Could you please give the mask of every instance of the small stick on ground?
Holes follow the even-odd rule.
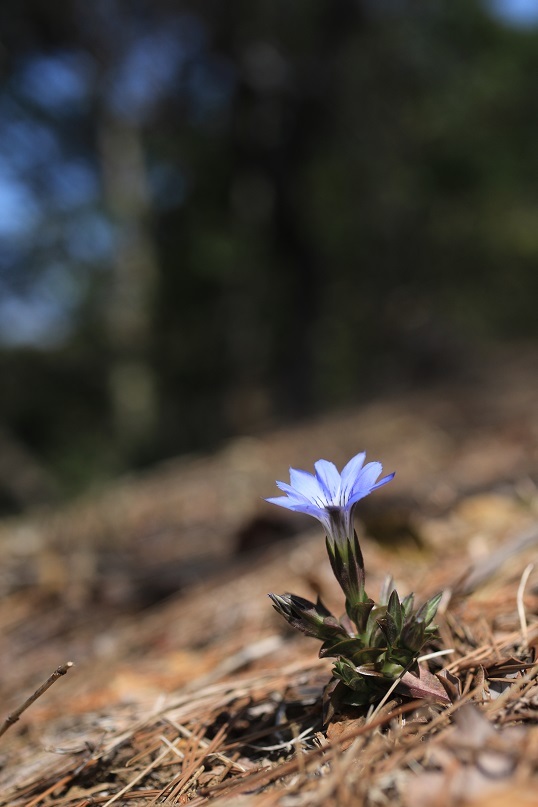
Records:
[[[13,712],[6,717],[3,723],[0,727],[0,737],[14,724],[18,721],[23,712],[27,710],[35,701],[45,693],[56,680],[67,673],[69,669],[73,666],[73,662],[69,661],[56,669],[42,685]]]

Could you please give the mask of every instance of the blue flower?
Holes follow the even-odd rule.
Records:
[[[388,482],[395,476],[394,472],[379,480],[383,465],[378,462],[370,462],[364,465],[366,453],[362,452],[353,457],[346,465],[340,474],[333,463],[322,459],[315,463],[315,476],[303,470],[290,468],[290,484],[278,481],[277,486],[287,495],[268,499],[268,502],[316,517],[323,525],[328,537],[339,543],[347,539],[351,540],[354,534],[353,519],[354,508],[358,501]]]

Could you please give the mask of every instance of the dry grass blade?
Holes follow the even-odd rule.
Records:
[[[522,644],[523,648],[528,648],[528,626],[525,612],[524,597],[525,588],[529,577],[535,565],[531,563],[527,565],[522,574],[517,593],[517,608],[520,621],[522,638]]]
[[[324,762],[329,762],[336,754],[340,753],[342,742],[354,739],[362,735],[370,733],[377,728],[385,725],[400,715],[414,711],[421,705],[421,701],[414,701],[395,709],[378,718],[367,725],[362,725],[351,730],[331,746],[323,746],[313,749],[303,756],[301,762],[295,757],[288,761],[265,770],[258,770],[236,782],[220,784],[205,791],[204,795],[209,795],[226,789],[226,797],[236,796],[248,790],[254,789],[276,781],[297,772],[302,768],[306,771],[312,764],[319,766],[320,758],[324,758]]]
[[[211,753],[219,760],[238,772],[244,773],[248,770],[244,766],[228,757],[220,751],[215,751]],[[170,719],[166,721],[182,735],[187,738],[193,737],[193,733],[186,727]],[[209,752],[207,750],[211,744],[202,737],[199,741],[199,744],[206,749],[209,756]]]
[[[172,748],[168,745],[162,753],[154,760],[133,778],[132,780],[113,796],[105,802],[104,807],[108,807],[126,794],[141,780],[151,771],[155,768],[159,766],[162,761],[171,753]]]
[[[218,749],[228,730],[228,726],[224,724],[209,744],[204,747],[200,742],[204,738],[200,737],[196,738],[196,744],[198,747],[198,753],[193,753],[192,758],[187,765],[187,757],[185,757],[184,768],[177,778],[167,785],[162,792],[160,796],[174,800],[180,796],[191,786],[192,780],[196,779],[204,769],[203,760]]]

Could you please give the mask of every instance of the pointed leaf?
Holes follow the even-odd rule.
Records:
[[[304,598],[290,594],[279,595],[269,594],[275,609],[295,628],[310,636],[323,640],[338,641],[347,637],[347,634],[336,618],[323,606],[320,612],[315,604]]]
[[[351,542],[348,537],[344,542],[336,542],[326,537],[326,546],[333,572],[346,597],[346,609],[350,617],[349,608],[356,603],[361,601],[365,598],[364,589],[364,579],[365,575],[362,555],[356,534]]]
[[[424,644],[425,634],[425,629],[424,622],[411,619],[404,627],[401,634],[401,644],[406,647],[418,653]]]
[[[372,637],[378,633],[378,627],[377,620],[385,615],[386,611],[386,607],[377,605],[375,605],[369,615],[365,631],[365,635],[366,641],[370,644],[374,644]]]
[[[378,625],[386,638],[389,648],[393,645],[399,635],[399,630],[391,614],[387,611],[384,617],[377,620]]]
[[[359,634],[364,633],[367,625],[369,616],[375,604],[369,597],[366,601],[358,603],[351,607],[351,617],[357,628]]]
[[[352,662],[357,668],[367,664],[375,665],[382,665],[384,662],[384,657],[387,651],[387,647],[365,647],[353,654],[351,658]]]
[[[428,626],[435,616],[443,592],[441,592],[422,605],[421,608],[417,611],[416,618],[418,620],[423,620]]]
[[[328,610],[322,601],[319,595],[318,595],[315,606],[317,613],[326,617],[333,617],[332,613]]]
[[[401,631],[403,624],[403,613],[398,594],[394,588],[390,595],[387,607],[387,612],[393,619],[399,633]]]
[[[401,602],[402,608],[406,617],[412,612],[414,603],[414,595],[415,594],[411,593],[405,597]]]
[[[426,613],[425,620],[426,626],[430,625],[435,616],[443,594],[443,592],[441,592],[430,599],[426,604]]]
[[[352,638],[343,638],[342,640],[338,640],[329,639],[323,644],[319,652],[319,658],[332,657],[336,657],[340,656],[349,658],[353,656],[353,654],[362,650],[362,646],[359,640]]]

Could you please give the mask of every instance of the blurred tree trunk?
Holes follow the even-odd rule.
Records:
[[[54,479],[47,469],[24,443],[18,440],[10,430],[2,425],[0,429],[0,512],[15,512],[45,504],[49,504],[57,500],[58,492]]]
[[[117,245],[106,315],[108,334],[111,356],[109,378],[116,432],[125,453],[132,457],[144,450],[153,438],[156,421],[156,386],[154,372],[150,360],[151,351],[152,311],[157,279],[157,260],[150,228],[150,198],[140,128],[113,118],[104,111],[99,122],[99,139],[105,202],[115,224]]]
[[[319,348],[319,336],[315,331],[323,301],[326,277],[330,270],[313,244],[311,234],[298,201],[302,195],[305,169],[319,143],[331,128],[335,105],[339,93],[337,64],[342,48],[366,23],[361,2],[357,0],[325,0],[318,9],[320,24],[313,29],[310,47],[294,59],[274,48],[270,39],[262,45],[276,54],[273,58],[281,59],[286,77],[258,82],[243,69],[239,83],[231,145],[235,180],[239,176],[246,183],[263,183],[270,205],[267,227],[276,271],[271,278],[276,303],[285,288],[286,306],[276,306],[271,327],[275,336],[270,360],[273,365],[269,386],[277,389],[277,409],[292,415],[303,415],[315,409],[318,396],[317,361],[316,352]],[[216,8],[214,20],[217,44],[230,54],[234,64],[245,64],[245,53],[260,45],[256,40],[242,40],[237,35],[245,9],[241,1]],[[235,372],[240,387],[259,392],[263,381],[259,370],[252,387],[252,345],[245,340],[242,352],[235,351]],[[276,32],[279,27],[278,12],[274,8],[267,13]],[[262,400],[264,415],[270,407]],[[305,19],[305,25],[312,25],[312,19]]]

